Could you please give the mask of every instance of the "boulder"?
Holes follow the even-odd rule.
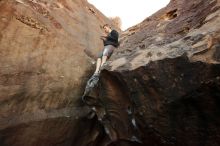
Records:
[[[116,143],[112,138],[112,145],[136,145],[193,146],[216,146],[220,144],[219,137],[220,136],[219,129],[220,120],[219,116],[220,87],[220,66],[219,62],[220,40],[219,29],[220,19],[220,0],[207,1],[201,0],[172,0],[167,6],[142,22],[130,28],[122,33],[120,39],[121,45],[114,53],[107,68],[102,73],[100,84],[102,84],[102,90],[107,94],[98,98],[105,103],[103,107],[108,114],[107,118],[117,138]],[[111,77],[115,83],[108,83],[106,80]],[[118,84],[117,90],[113,88]],[[108,103],[112,106],[107,107]],[[115,101],[114,103],[108,101]]]

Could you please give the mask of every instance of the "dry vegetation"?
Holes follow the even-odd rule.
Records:
[[[109,17],[109,18],[113,23],[114,24],[119,28],[121,29],[122,21],[121,23],[121,18],[117,16],[115,17]]]

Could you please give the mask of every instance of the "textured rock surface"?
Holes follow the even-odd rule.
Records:
[[[110,23],[108,19],[104,16],[95,8],[84,0],[54,0],[50,1],[46,0],[1,0],[0,3],[0,146],[32,146],[36,145],[41,146],[70,145],[78,142],[78,145],[84,145],[90,141],[89,138],[82,141],[78,140],[78,135],[82,137],[88,131],[81,132],[82,128],[88,129],[93,123],[80,118],[86,115],[89,111],[87,107],[82,107],[79,101],[84,89],[85,83],[90,76],[94,68],[91,57],[95,57],[98,51],[102,49],[102,41],[98,38],[104,31],[99,27],[106,23]]]
[[[141,23],[123,32],[121,39],[121,46],[112,56],[109,67],[102,72],[98,86],[87,97],[87,107],[79,102],[79,96],[83,94],[83,89],[93,66],[90,59],[87,55],[94,56],[102,44],[98,39],[102,32],[99,26],[109,21],[95,9],[84,1],[56,0],[49,2],[37,0],[33,1],[23,0],[1,0],[0,5],[0,30],[0,60],[0,83],[0,145],[7,146],[56,146],[143,146],[147,145],[158,146],[220,146],[219,136],[220,112],[220,67],[219,63],[220,57],[220,9],[220,0],[209,1],[201,0],[171,0],[169,5]]]
[[[220,97],[220,67],[219,63],[220,39],[220,0],[207,1],[203,0],[171,0],[170,4],[165,8],[148,18],[141,23],[123,32],[121,39],[121,46],[114,54],[108,69],[108,73],[114,75],[127,91],[125,96],[123,89],[121,93],[130,101],[134,110],[133,114],[137,127],[132,126],[128,129],[138,129],[132,134],[142,141],[142,145],[158,145],[195,146],[216,146],[220,144],[219,138],[220,134],[219,130],[220,118],[219,119],[220,111],[219,105]],[[113,113],[122,114],[122,109]],[[120,129],[115,129],[116,132],[121,133]],[[118,118],[125,122],[127,119]],[[133,140],[128,135],[127,138]],[[117,97],[108,97],[112,99]]]

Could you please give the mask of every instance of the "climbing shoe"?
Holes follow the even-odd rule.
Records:
[[[100,76],[100,73],[94,73],[92,76],[92,78]]]

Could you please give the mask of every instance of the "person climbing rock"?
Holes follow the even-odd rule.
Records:
[[[119,36],[118,32],[114,29],[113,29],[107,24],[106,23],[103,27],[104,30],[107,35],[106,36],[102,36],[100,37],[103,41],[104,46],[103,50],[99,53],[98,58],[96,64],[96,69],[93,75],[94,76],[98,76],[101,70],[105,65],[107,60],[111,57],[112,54],[115,49],[116,48],[120,45],[119,44],[118,40]]]
[[[99,38],[103,40],[103,42],[104,46],[102,51],[98,54],[98,58],[96,64],[96,69],[94,73],[91,78],[87,81],[87,83],[82,99],[85,103],[86,101],[85,97],[87,97],[86,95],[96,86],[99,80],[99,75],[101,71],[104,67],[106,65],[106,61],[110,58],[114,50],[119,46],[119,42],[118,41],[119,35],[117,31],[113,29],[107,24],[106,23],[103,27],[104,30],[106,34],[106,36],[102,36]]]

